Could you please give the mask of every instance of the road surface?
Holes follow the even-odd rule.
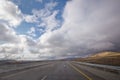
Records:
[[[80,65],[76,63],[69,61],[53,61],[53,62],[43,65],[38,66],[33,68],[28,69],[19,71],[17,72],[12,71],[7,73],[8,74],[3,74],[1,75],[0,73],[0,80],[120,80],[119,74],[116,74],[112,73],[99,70],[86,66],[82,65]]]

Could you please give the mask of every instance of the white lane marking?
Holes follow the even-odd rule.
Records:
[[[48,76],[44,76],[41,80],[45,80],[47,77]]]

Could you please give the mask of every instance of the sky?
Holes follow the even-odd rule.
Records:
[[[120,0],[0,0],[0,54],[0,58],[1,60],[5,59],[26,60],[42,60],[61,59],[67,58],[82,57],[88,56],[98,52],[105,51],[120,51]]]

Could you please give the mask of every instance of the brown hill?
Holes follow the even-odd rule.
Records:
[[[104,64],[109,65],[120,66],[120,52],[100,52],[102,53],[95,54],[85,58],[79,58],[75,60],[77,61],[90,62],[91,63]]]

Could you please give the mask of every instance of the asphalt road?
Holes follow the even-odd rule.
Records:
[[[52,61],[54,62],[44,65],[43,65],[29,69],[16,72],[10,72],[7,74],[0,76],[0,80],[108,80],[107,79],[107,78],[105,79],[103,78],[106,77],[107,77],[110,75],[111,75],[110,77],[113,77],[109,79],[109,77],[108,79],[109,80],[120,80],[119,76],[118,74],[114,74],[112,75],[112,73],[104,72],[103,70],[103,73],[99,72],[101,73],[98,72],[100,71],[86,66],[80,65],[76,63],[68,61]],[[104,77],[103,77],[99,76],[100,75],[101,75],[101,74],[103,74]],[[107,74],[109,75],[104,75],[105,74]],[[99,74],[99,75],[96,75],[98,74]]]

